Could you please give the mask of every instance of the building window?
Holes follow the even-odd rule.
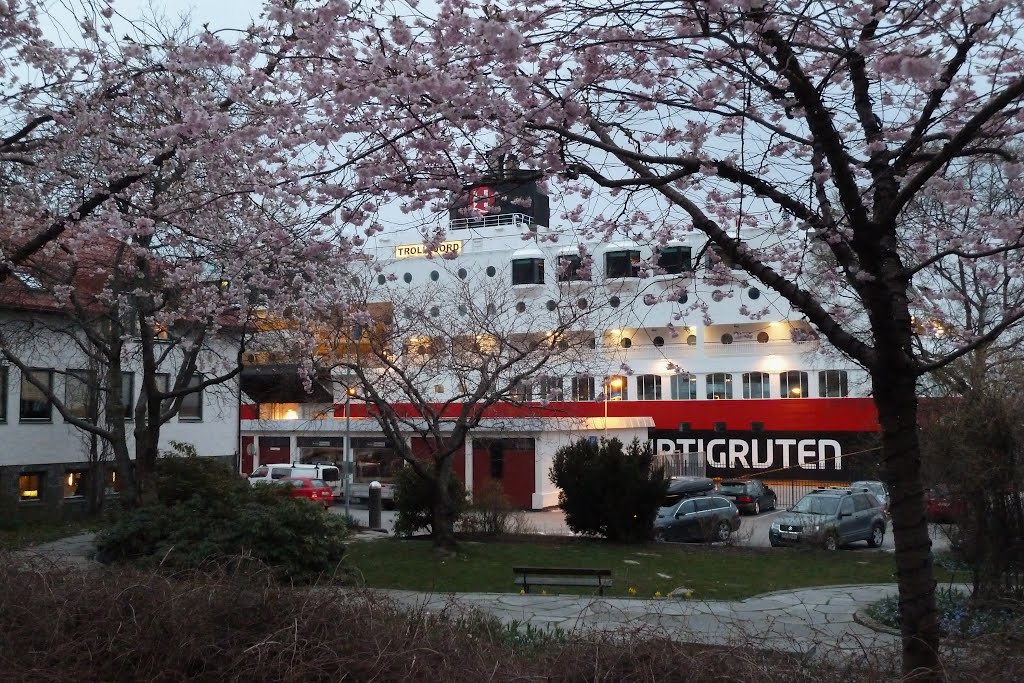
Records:
[[[44,477],[43,473],[36,472],[34,473],[26,473],[19,475],[18,479],[19,495],[19,500],[24,501],[42,500],[42,490]]]
[[[95,420],[97,402],[96,397],[96,373],[90,370],[80,369],[69,369],[65,377],[65,406],[72,416],[85,420]]]
[[[502,480],[504,468],[504,449],[502,445],[498,443],[493,443],[488,447],[490,463],[490,478],[493,480]]]
[[[660,375],[647,374],[637,376],[637,392],[639,400],[662,400],[662,379]]]
[[[808,396],[808,373],[801,371],[788,371],[780,374],[780,398],[804,398]]]
[[[413,278],[412,274],[407,272],[403,275],[403,281],[407,283],[411,283]]]
[[[659,250],[657,257],[657,266],[666,274],[672,274],[676,275],[686,272],[692,271],[691,254],[691,247],[677,246],[671,247],[664,247]]]
[[[628,400],[628,377],[621,375],[614,375],[606,378],[604,390],[606,400]]]
[[[7,419],[7,406],[8,384],[8,370],[7,366],[0,366],[0,423],[6,423]]]
[[[563,400],[563,378],[555,376],[542,376],[537,379],[538,394],[539,400],[554,401],[559,401]]]
[[[154,380],[156,391],[165,394],[169,393],[171,388],[171,382],[170,373],[154,373]],[[161,409],[164,410],[169,406],[170,399],[165,399]]]
[[[639,277],[639,272],[641,260],[639,251],[631,250],[623,250],[621,251],[610,251],[605,254],[605,273],[607,278],[634,278]]]
[[[52,370],[46,369],[31,369],[23,373],[21,383],[20,408],[20,421],[52,422],[52,404],[47,395],[52,389]],[[46,391],[42,390],[30,381],[30,376],[45,387]]]
[[[577,255],[564,255],[558,257],[558,267],[557,280],[561,282],[590,280],[589,276],[584,277],[585,273],[581,272],[583,268],[583,260],[581,256]]]
[[[770,379],[768,373],[758,372],[750,372],[748,373],[743,373],[742,379],[743,385],[743,398],[748,399],[766,399],[770,398]]]
[[[595,377],[584,375],[580,375],[572,378],[571,383],[572,401],[593,401],[595,396]]]
[[[496,268],[493,266],[488,266],[485,271],[487,276],[490,277],[494,277],[496,274]]]
[[[202,413],[203,393],[201,389],[193,389],[202,383],[202,376],[198,374],[194,374],[189,381],[187,387],[193,390],[183,396],[180,405],[178,417],[180,421],[202,421]]]
[[[707,399],[733,399],[732,377],[730,373],[711,373],[706,376],[706,393]]]
[[[512,260],[512,285],[518,285],[544,284],[544,263],[543,259],[528,258],[530,259],[516,259]]]
[[[510,396],[513,401],[522,402],[531,402],[533,398],[533,388],[531,384],[522,380],[516,380],[510,388]]]
[[[87,492],[88,471],[69,471],[64,474],[63,485],[64,498],[80,498],[86,496]]]
[[[135,378],[133,373],[122,373],[121,380],[121,400],[124,410],[124,418],[127,420],[133,420],[134,416],[134,380]]]
[[[848,388],[848,375],[846,370],[826,370],[819,372],[819,397],[847,397],[849,393]]]
[[[697,379],[695,375],[689,374],[677,374],[670,377],[670,384],[671,398],[674,400],[695,400],[697,397]]]

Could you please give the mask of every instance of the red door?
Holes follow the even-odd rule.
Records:
[[[287,463],[291,463],[290,437],[277,437],[259,436],[259,465]]]
[[[532,496],[535,492],[535,441],[531,439],[490,439],[473,442],[473,491],[480,491],[493,482],[498,482],[511,505],[516,508],[525,509],[532,509]]]
[[[253,470],[255,450],[254,440],[254,436],[243,436],[241,440],[241,451],[240,472],[245,475],[250,474]]]

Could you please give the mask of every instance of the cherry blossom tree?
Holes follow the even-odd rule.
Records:
[[[929,279],[950,257],[975,264],[998,260],[1009,277],[1020,277],[1022,237],[1019,216],[997,209],[966,225],[936,225],[933,239],[904,242],[904,232],[914,200],[926,191],[947,206],[975,204],[961,171],[969,159],[984,157],[1006,178],[1008,191],[1021,192],[1019,141],[1023,119],[1022,7],[1006,0],[907,3],[804,0],[710,0],[686,2],[533,3],[530,7],[454,0],[440,3],[435,19],[412,7],[401,17],[392,3],[366,9],[361,22],[347,4],[326,3],[336,17],[298,40],[297,52],[318,55],[301,73],[321,120],[336,124],[337,140],[358,139],[367,171],[357,179],[364,187],[407,195],[409,209],[427,206],[476,171],[482,148],[495,148],[542,169],[567,201],[590,207],[602,189],[608,210],[566,211],[567,220],[589,217],[579,230],[604,238],[624,231],[656,241],[697,230],[730,261],[790,302],[839,350],[868,370],[881,423],[887,481],[892,491],[905,669],[939,677],[935,583],[921,487],[916,388],[920,378],[993,341],[1024,315],[1012,301],[998,308],[986,329],[938,352],[923,353],[914,342],[914,284]],[[834,259],[830,288],[806,277],[803,258],[812,245]],[[360,122],[339,115],[349,104],[360,108]],[[853,299],[832,297],[843,287]]]

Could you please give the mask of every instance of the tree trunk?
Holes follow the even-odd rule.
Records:
[[[914,681],[940,680],[938,658],[939,633],[936,607],[934,570],[927,524],[921,475],[921,455],[918,435],[916,386],[915,377],[899,364],[898,353],[884,355],[884,360],[871,371],[874,394],[882,429],[882,439],[886,480],[891,492],[891,512],[894,532],[902,639],[904,674],[915,673]]]
[[[432,536],[435,549],[446,550],[455,550],[457,546],[454,529],[455,521],[455,506],[450,493],[449,483],[451,475],[450,461],[443,461],[437,468],[433,482],[434,487],[433,516],[431,524]]]
[[[157,503],[156,474],[155,470],[159,453],[157,440],[159,436],[153,434],[151,429],[143,427],[135,429],[136,453],[136,467],[140,501],[142,506]]]

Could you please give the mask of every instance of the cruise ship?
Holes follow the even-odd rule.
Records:
[[[273,462],[343,462],[350,448],[353,494],[360,498],[370,480],[386,483],[402,465],[351,370],[351,359],[375,332],[387,328],[393,354],[423,359],[415,397],[396,389],[388,400],[415,419],[417,401],[428,401],[455,416],[463,402],[477,400],[473,363],[459,364],[464,355],[435,353],[438,346],[460,347],[470,355],[521,341],[548,339],[555,353],[522,356],[501,378],[500,399],[489,406],[452,464],[471,492],[497,480],[514,506],[535,510],[556,505],[558,493],[547,477],[555,450],[576,438],[648,439],[670,473],[839,483],[871,474],[876,464],[878,422],[865,373],[829,347],[788,303],[729,266],[696,230],[656,245],[629,235],[590,236],[565,215],[553,222],[550,201],[533,173],[507,169],[479,179],[452,202],[446,223],[434,232],[393,227],[366,238],[365,258],[353,266],[350,314],[342,344],[327,344],[350,360],[329,365],[309,388],[286,358],[256,350],[246,355],[241,387],[249,402],[241,408],[242,473]],[[413,430],[397,438],[423,441]],[[382,376],[373,389],[387,392]],[[364,352],[362,362],[372,365],[372,354]]]

